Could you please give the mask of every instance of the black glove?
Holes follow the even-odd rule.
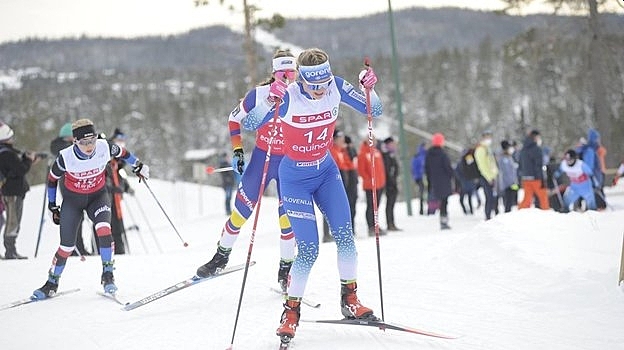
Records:
[[[149,178],[149,167],[141,162],[139,161],[134,167],[132,171],[139,177],[139,181],[140,183],[141,179],[146,180]]]
[[[237,171],[238,171],[238,173],[242,175],[245,169],[245,166],[244,153],[242,148],[238,148],[233,151],[232,168]]]
[[[51,212],[52,213],[52,217],[54,224],[59,225],[60,225],[60,207],[54,202],[49,202],[48,204],[48,208]]]

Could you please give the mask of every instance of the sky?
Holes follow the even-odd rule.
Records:
[[[194,0],[109,0],[105,1],[87,0],[1,0],[0,5],[0,43],[33,37],[42,38],[77,37],[81,36],[130,37],[146,35],[165,35],[181,33],[196,28],[219,24],[239,26],[242,22],[242,15],[229,12],[226,6],[220,6],[218,0],[212,0],[209,6],[195,7]],[[296,0],[287,1],[275,0],[249,0],[248,4],[253,4],[262,8],[259,17],[269,17],[276,11],[287,18],[318,17],[330,18],[353,17],[387,11],[388,0],[371,0],[364,2],[357,0],[316,0],[312,1]],[[502,2],[498,0],[392,0],[393,10],[419,6],[432,7],[451,6],[475,9],[493,10],[502,8]],[[537,4],[522,12],[525,14],[545,10]],[[226,0],[225,4],[239,6],[243,1]]]
[[[292,348],[299,350],[336,349],[409,350],[413,349],[460,350],[619,350],[624,342],[624,288],[617,285],[622,245],[622,217],[624,209],[624,182],[606,190],[610,207],[607,211],[563,214],[535,209],[514,210],[484,222],[482,208],[474,216],[462,214],[456,194],[449,199],[450,231],[440,231],[437,216],[407,216],[404,202],[395,209],[396,225],[405,230],[380,237],[379,243],[385,320],[460,338],[447,340],[357,326],[323,325],[301,321]],[[36,349],[62,345],[67,348],[97,349],[225,349],[231,342],[244,272],[233,273],[189,288],[132,311],[122,311],[119,305],[96,294],[100,289],[101,261],[92,255],[84,261],[71,257],[60,281],[59,291],[80,288],[79,292],[46,301],[0,311],[0,349]],[[153,168],[149,184],[188,246],[184,247],[145,186],[130,177],[136,196],[124,198],[126,226],[137,225],[139,229],[128,231],[130,255],[117,255],[115,275],[121,300],[133,302],[189,277],[214,254],[216,243],[225,220],[221,188],[159,181],[157,168]],[[277,285],[279,233],[276,198],[266,196],[262,201],[251,257],[257,264],[249,269],[233,344],[233,350],[276,350],[279,342],[275,333],[283,307],[281,297],[269,289]],[[41,210],[42,185],[35,185],[27,195],[17,250],[29,260],[0,261],[0,306],[26,297],[43,284],[58,242],[58,229],[46,215],[38,257],[33,258]],[[318,309],[302,306],[301,320],[339,319],[339,287],[334,243],[322,243],[304,296],[322,305]],[[382,315],[375,238],[365,236],[364,197],[361,193],[355,219],[359,260],[358,295],[362,302]],[[249,220],[242,230],[230,258],[230,265],[245,263],[254,220]],[[90,241],[89,228],[84,227],[85,241]],[[380,226],[385,229],[385,216],[380,213]]]

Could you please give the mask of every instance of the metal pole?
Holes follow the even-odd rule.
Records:
[[[395,99],[399,122],[400,156],[402,165],[401,168],[403,180],[403,190],[404,196],[407,206],[407,215],[412,217],[412,208],[411,204],[412,194],[412,185],[409,166],[410,162],[409,161],[406,147],[407,142],[404,129],[404,120],[403,116],[398,63],[394,24],[392,11],[391,0],[388,0],[388,9],[390,30],[391,34],[392,50],[392,63],[395,86]]]

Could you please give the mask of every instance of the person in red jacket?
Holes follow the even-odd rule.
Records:
[[[361,145],[358,155],[358,160],[357,164],[359,176],[362,178],[362,186],[365,192],[367,205],[366,212],[366,217],[369,236],[375,236],[375,222],[373,206],[373,190],[376,190],[377,206],[379,206],[379,200],[386,183],[385,167],[384,166],[382,153],[377,147],[373,147],[374,161],[374,175],[372,172],[372,160],[368,140],[364,140]],[[373,175],[375,179],[375,187],[373,187]],[[380,229],[380,234],[385,234],[386,232]],[[374,144],[376,144],[376,139],[373,139]]]

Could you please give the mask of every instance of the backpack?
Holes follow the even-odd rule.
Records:
[[[462,156],[460,163],[460,170],[461,174],[465,179],[470,180],[474,180],[480,178],[480,172],[477,165],[476,161],[474,157],[475,148],[474,147],[467,150]]]

